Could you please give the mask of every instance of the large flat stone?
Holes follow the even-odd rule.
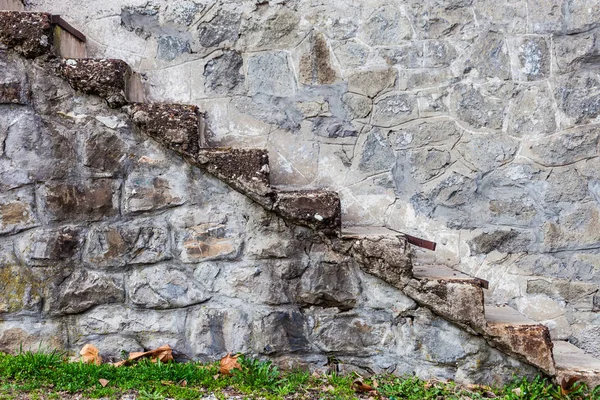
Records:
[[[600,360],[584,353],[581,349],[567,342],[561,341],[553,341],[553,353],[556,366],[556,378],[558,382],[567,381],[573,377],[586,384],[590,389],[600,385]]]
[[[486,306],[485,313],[486,317],[485,335],[497,348],[514,356],[539,368],[547,374],[554,375],[555,371],[555,367],[552,352],[553,346],[548,328],[525,317],[510,307],[500,307]]]

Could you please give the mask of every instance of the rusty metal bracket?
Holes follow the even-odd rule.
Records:
[[[435,251],[437,244],[434,242],[430,241],[420,238],[406,234],[403,235],[407,238],[407,242],[413,245],[430,250]]]
[[[52,15],[51,18],[51,23],[59,26],[63,29],[68,32],[80,41],[84,43],[86,42],[86,39],[85,35],[76,29],[62,18],[60,15]]]

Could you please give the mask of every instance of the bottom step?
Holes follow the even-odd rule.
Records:
[[[600,385],[600,360],[593,357],[587,354],[582,350],[575,346],[567,342],[561,341],[554,341],[554,357],[556,365],[556,378],[560,384],[563,380],[567,381],[572,378],[576,378],[580,381],[584,382],[590,389]]]

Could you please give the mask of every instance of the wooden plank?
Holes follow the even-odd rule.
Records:
[[[72,58],[76,59],[83,58],[87,58],[87,51],[85,42],[80,41],[77,37],[73,36],[70,32],[65,30],[59,25],[55,25],[54,32],[54,43],[59,55],[64,58]]]
[[[52,15],[51,20],[52,23],[59,26],[64,30],[68,32],[80,41],[85,43],[86,41],[86,37],[81,32],[76,29],[62,18],[60,15]]]

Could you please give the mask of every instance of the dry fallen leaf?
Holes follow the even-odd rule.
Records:
[[[102,363],[102,359],[99,354],[99,350],[94,346],[90,344],[86,344],[80,351],[81,359],[84,363],[100,365]]]
[[[372,386],[374,389],[378,388],[378,383],[376,379],[373,379],[372,382]]]
[[[560,383],[560,391],[563,396],[567,396],[577,389],[577,385],[575,384],[579,381],[578,377],[571,377],[567,379],[565,378],[564,377]]]
[[[142,358],[149,358],[153,362],[161,361],[162,363],[174,360],[172,353],[172,348],[168,345],[164,345],[155,349],[145,352],[134,352],[130,353],[128,359],[117,362],[112,364],[113,366],[118,367],[124,365]]]
[[[99,379],[99,383],[103,386],[101,387],[106,387],[108,385],[109,381],[105,379]]]
[[[179,383],[179,385],[183,387],[187,387],[187,380],[181,380]]]
[[[229,352],[227,355],[221,358],[219,372],[223,375],[231,375],[231,370],[236,369],[241,370],[241,366],[238,361],[239,355],[240,354],[232,356]]]
[[[512,389],[512,393],[517,394],[515,395],[520,396],[522,392],[520,388],[514,388],[516,389]]]
[[[358,392],[365,393],[373,391],[374,389],[372,386],[365,383],[359,379],[358,379],[353,382],[353,386],[354,390]]]

